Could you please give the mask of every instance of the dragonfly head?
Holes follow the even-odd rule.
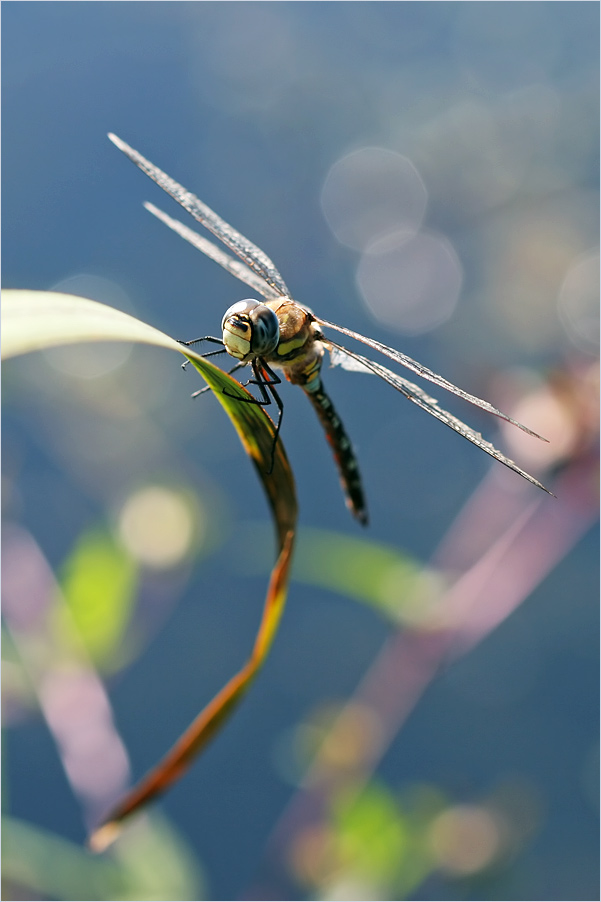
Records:
[[[223,342],[228,354],[240,360],[251,359],[264,356],[274,351],[278,344],[280,335],[278,318],[274,311],[264,304],[252,299],[245,299],[234,304],[226,312],[222,321]]]

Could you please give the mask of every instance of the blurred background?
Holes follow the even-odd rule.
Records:
[[[148,199],[177,217],[180,209],[106,140],[112,130],[192,191],[272,256],[296,299],[324,317],[398,348],[551,438],[546,448],[434,389],[434,396],[550,486],[559,500],[549,499],[413,406],[378,379],[334,369],[323,378],[358,452],[370,509],[370,527],[363,533],[346,512],[328,448],[302,391],[284,385],[283,439],[297,480],[301,539],[286,613],[271,656],[242,706],[185,778],[105,856],[88,855],[84,838],[108,804],[150,767],[246,658],[257,626],[274,549],[267,509],[252,467],[215,398],[189,399],[200,379],[165,350],[91,345],[31,355],[4,366],[3,899],[44,899],[598,899],[598,548],[596,478],[598,311],[598,5],[593,3],[11,2],[3,4],[3,287],[66,291],[122,308],[181,340],[218,333],[224,309],[253,293],[152,218],[141,206]],[[329,726],[359,686],[363,696],[344,709],[342,738],[328,744]]]

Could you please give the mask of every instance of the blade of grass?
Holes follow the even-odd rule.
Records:
[[[290,530],[272,574],[260,626],[250,658],[243,667],[226,685],[202,711],[158,765],[152,769],[108,816],[89,838],[89,846],[93,851],[100,852],[113,842],[120,832],[122,822],[149,802],[161,794],[188,769],[193,760],[211,739],[242,698],[265,660],[278,627],[285,603],[293,545],[294,533]]]
[[[98,302],[68,294],[25,290],[2,290],[2,318],[1,355],[3,360],[26,353],[72,343],[107,341],[139,342],[181,351],[181,346],[173,339],[151,326],[121,311]]]
[[[137,342],[168,348],[183,354],[194,366],[209,385],[230,418],[248,455],[256,466],[274,516],[279,552],[286,535],[296,522],[297,508],[293,478],[282,442],[278,439],[272,464],[274,425],[261,405],[248,403],[251,394],[237,381],[191,349],[151,326],[121,311],[95,301],[66,294],[23,290],[4,290],[2,297],[2,359],[65,344],[84,342],[114,341]]]
[[[275,427],[261,405],[243,402],[251,396],[240,383],[189,349],[180,345],[178,349],[186,356],[212,389],[231,419],[245,450],[255,465],[272,509],[278,540],[278,554],[282,548],[288,532],[296,528],[297,510],[294,483],[288,460],[282,442],[278,437],[272,462],[272,453],[275,431]]]
[[[267,496],[272,513],[277,537],[277,560],[272,572],[261,621],[249,660],[198,716],[167,755],[124,799],[90,838],[90,845],[96,852],[104,848],[118,835],[121,822],[169,787],[190,765],[192,761],[228,718],[249,687],[265,659],[276,633],[286,600],[295,535],[297,508],[293,477],[282,442],[278,439],[273,456],[274,426],[261,405],[239,402],[253,397],[240,383],[188,348],[150,326],[124,313],[94,301],[64,294],[28,291],[6,291],[3,298],[2,321],[2,357],[6,358],[62,344],[77,342],[112,341],[142,342],[168,348],[184,354],[205,379],[228,414],[247,453],[253,461]]]

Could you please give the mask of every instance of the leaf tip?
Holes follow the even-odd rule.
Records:
[[[90,836],[87,844],[89,849],[95,853],[102,853],[115,841],[121,832],[121,824],[113,820],[102,825],[93,832]]]

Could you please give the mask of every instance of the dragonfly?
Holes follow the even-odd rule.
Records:
[[[347,370],[375,374],[410,401],[443,423],[496,460],[548,494],[553,495],[544,485],[499,451],[478,432],[444,409],[420,387],[382,364],[340,344],[323,331],[331,330],[359,342],[426,380],[542,441],[547,440],[482,399],[470,394],[407,355],[376,340],[321,318],[310,309],[294,300],[282,276],[268,255],[185,188],[115,135],[109,134],[109,139],[144,172],[237,257],[232,257],[221,247],[148,202],[144,207],[176,233],[260,295],[262,299],[242,299],[231,305],[222,318],[222,337],[204,336],[182,344],[191,345],[204,341],[220,345],[219,349],[202,356],[227,353],[236,360],[231,373],[250,365],[253,376],[244,384],[256,386],[260,397],[249,397],[249,401],[266,406],[274,402],[278,410],[273,443],[278,439],[284,406],[276,388],[282,381],[275,370],[282,372],[286,380],[301,387],[315,410],[332,450],[346,503],[352,515],[364,526],[368,521],[367,507],[357,459],[348,435],[323,384],[321,372],[324,355],[327,349],[332,364]]]

